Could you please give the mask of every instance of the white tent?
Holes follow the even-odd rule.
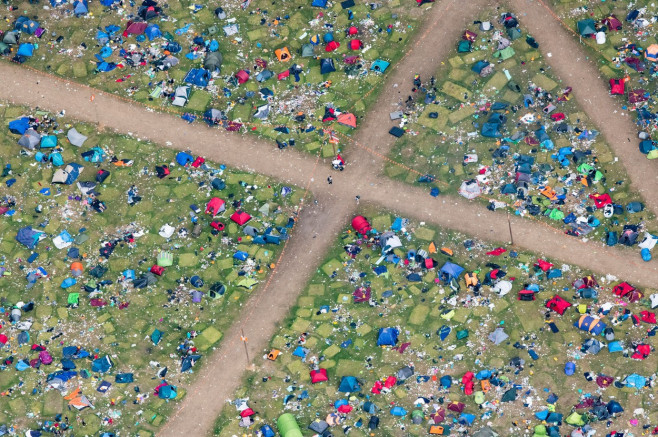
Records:
[[[467,181],[463,181],[459,189],[459,194],[468,199],[474,199],[482,194],[482,190],[477,181],[475,180],[471,180]]]
[[[67,133],[67,138],[72,145],[79,147],[81,147],[87,139],[87,136],[85,136],[78,132],[75,128],[71,128]]]

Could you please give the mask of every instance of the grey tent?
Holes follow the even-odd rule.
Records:
[[[18,44],[18,32],[14,31],[12,31],[6,33],[2,41],[4,43],[8,45],[14,45]]]
[[[501,402],[513,402],[517,397],[517,389],[514,387],[506,391],[501,398]]]
[[[269,114],[270,110],[270,108],[269,104],[267,104],[259,107],[253,117],[263,120],[267,118]]]
[[[367,413],[372,415],[376,414],[378,409],[380,409],[372,402],[368,401],[364,403],[362,409]]]
[[[595,24],[594,20],[590,19],[586,19],[577,22],[577,27],[580,34],[582,36],[586,37],[591,35],[596,34]]]
[[[259,232],[258,229],[252,226],[247,225],[247,226],[244,227],[243,231],[245,235],[248,235],[254,237],[258,236]]]
[[[321,435],[326,431],[329,427],[328,423],[323,420],[317,419],[311,423],[308,428],[313,431]]]
[[[313,57],[314,55],[314,48],[312,44],[308,43],[302,46],[301,51],[301,56],[304,57]]]
[[[485,426],[473,434],[473,437],[498,437],[498,434],[492,430],[492,429],[487,426]]]
[[[400,381],[404,381],[409,378],[414,374],[414,370],[408,366],[405,366],[397,372],[396,376],[399,382]]]
[[[204,61],[204,68],[211,71],[220,71],[223,62],[223,58],[220,52],[211,52],[207,54],[207,55]]]
[[[28,149],[33,150],[40,144],[41,136],[38,132],[31,128],[30,127],[18,141],[18,144],[23,147]]]
[[[10,49],[8,45],[4,43],[0,42],[0,55],[7,55],[10,53]]]
[[[167,70],[179,64],[179,59],[171,55],[169,55],[162,59],[156,62],[157,67],[162,70]]]
[[[187,103],[189,99],[191,87],[187,85],[183,85],[185,86],[180,86],[176,88],[173,99],[172,104],[175,106],[183,107]]]
[[[85,136],[78,132],[75,128],[71,128],[67,133],[67,138],[72,145],[79,147],[81,147],[87,139],[87,136]]]
[[[491,333],[488,337],[490,341],[491,341],[496,345],[498,345],[504,341],[509,337],[509,335],[505,333],[502,327],[499,327]]]

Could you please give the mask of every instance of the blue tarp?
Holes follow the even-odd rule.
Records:
[[[109,371],[109,370],[113,365],[113,364],[109,356],[105,356],[97,359],[92,362],[92,371],[97,372],[103,373]]]
[[[341,380],[338,391],[340,392],[349,393],[360,391],[361,389],[360,385],[357,379],[353,376],[344,376]]]
[[[236,259],[243,261],[244,261],[248,258],[249,254],[246,252],[242,251],[238,251],[234,254],[233,258]]]
[[[29,117],[23,117],[16,120],[11,121],[8,126],[9,130],[13,133],[19,135],[23,135],[29,128]]]

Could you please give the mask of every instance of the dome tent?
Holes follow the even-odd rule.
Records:
[[[221,71],[221,67],[223,62],[223,55],[219,52],[209,52],[206,56],[203,64],[204,68],[212,72],[217,71],[217,72]]]

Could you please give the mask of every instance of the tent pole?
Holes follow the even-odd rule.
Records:
[[[243,342],[246,356],[247,362],[248,366],[250,362],[248,351],[247,344],[247,339],[244,334],[244,331],[241,327],[241,339]]]
[[[509,231],[510,237],[510,241],[512,246],[514,245],[512,229],[511,224],[510,218],[509,211],[507,211],[507,218]]]

